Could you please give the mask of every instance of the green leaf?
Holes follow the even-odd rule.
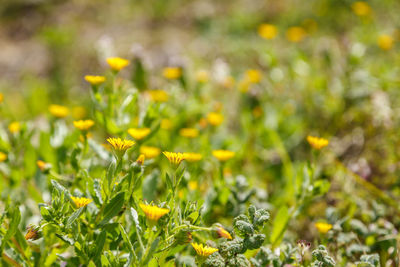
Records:
[[[143,195],[143,199],[144,199],[150,202],[151,201],[155,200],[156,196],[156,191],[158,179],[158,172],[153,172],[153,173],[144,178],[142,190]]]
[[[94,253],[92,258],[96,260],[99,259],[99,258],[102,253],[106,240],[107,233],[106,231],[102,231],[98,236],[95,243],[96,244]]]
[[[8,212],[10,220],[9,227],[7,231],[2,240],[0,250],[0,255],[4,248],[4,247],[9,239],[13,236],[14,236],[17,230],[18,230],[18,226],[20,222],[21,218],[21,215],[18,207],[14,207],[9,209]]]
[[[103,220],[98,224],[101,226],[102,226],[108,222],[111,218],[118,214],[122,207],[124,203],[124,200],[125,192],[121,192],[115,196],[105,207],[104,211]]]
[[[60,193],[60,195],[63,193],[70,199],[71,196],[68,190],[63,186],[56,181],[55,180],[51,180],[51,183],[56,190]]]
[[[66,225],[66,227],[69,227],[82,213],[85,207],[82,207],[80,208],[74,212],[72,214],[68,219]]]
[[[153,242],[150,248],[144,261],[143,262],[143,266],[146,266],[147,264],[154,255],[153,255],[157,247],[160,240],[160,239],[158,236]]]
[[[133,255],[136,259],[136,254],[134,250],[134,248],[130,240],[130,239],[125,230],[121,224],[119,224],[119,227],[121,235],[124,240],[128,246],[128,248],[130,252],[130,256],[128,262],[130,263],[132,260]],[[128,264],[124,266],[130,266],[130,264]]]
[[[108,168],[106,177],[107,177],[108,186],[110,187],[112,182],[114,178],[115,168],[116,170],[116,165],[115,161],[112,161],[109,166]]]
[[[139,232],[143,231],[142,230],[140,225],[137,211],[132,207],[131,206],[130,213],[133,219],[135,226],[136,230]]]
[[[280,208],[277,213],[273,222],[273,227],[271,235],[270,240],[273,245],[278,245],[281,241],[283,237],[285,231],[290,218],[289,210],[287,206],[285,205],[281,207]]]

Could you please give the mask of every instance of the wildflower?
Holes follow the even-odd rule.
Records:
[[[223,121],[224,120],[224,116],[221,113],[211,112],[208,114],[207,115],[207,120],[211,125],[216,126],[220,125]]]
[[[225,230],[225,229],[221,227],[217,227],[217,233],[219,237],[224,237],[222,238],[230,239],[231,241],[232,237],[229,232]]]
[[[84,197],[77,197],[71,196],[71,198],[76,206],[79,208],[87,206],[88,204],[92,202],[92,200]]]
[[[183,137],[190,138],[194,138],[198,136],[199,134],[199,133],[198,129],[192,128],[182,128],[181,130],[180,128],[179,134]]]
[[[111,57],[106,59],[107,62],[111,68],[111,69],[115,71],[119,71],[121,70],[130,64],[129,60],[118,57]]]
[[[163,90],[149,90],[148,92],[150,95],[151,99],[155,102],[167,102],[169,98],[169,95]]]
[[[162,153],[167,157],[167,158],[171,164],[178,165],[185,159],[184,154],[180,153],[170,152],[166,152],[166,151]]]
[[[378,45],[381,49],[386,51],[391,49],[393,47],[394,41],[393,37],[389,35],[385,34],[383,34],[378,37]]]
[[[194,249],[195,249],[196,253],[200,256],[206,257],[218,251],[218,249],[216,248],[205,246],[202,245],[204,244],[192,243],[191,244]]]
[[[371,12],[371,8],[366,2],[362,1],[357,1],[352,4],[352,9],[354,13],[358,16],[362,17],[363,16],[368,16]]]
[[[81,120],[77,121],[73,121],[73,123],[75,127],[76,128],[82,131],[87,131],[94,125],[94,121],[92,120]]]
[[[40,234],[39,231],[40,227],[31,225],[29,227],[28,225],[26,236],[25,234],[25,239],[28,240],[32,239],[33,240],[38,240],[36,239],[40,238]]]
[[[171,80],[180,78],[182,74],[182,72],[181,68],[175,67],[167,67],[163,69],[163,76],[168,79],[172,79]]]
[[[125,139],[123,140],[119,138],[108,138],[107,140],[112,146],[116,152],[124,154],[127,149],[128,149],[132,147],[135,143],[134,141]]]
[[[219,160],[222,161],[226,161],[234,157],[235,153],[235,152],[227,150],[213,150],[211,154]]]
[[[184,159],[190,162],[194,162],[199,161],[202,159],[202,155],[198,153],[192,153],[186,152],[188,153],[183,153]]]
[[[261,24],[258,28],[258,32],[259,36],[260,36],[265,39],[270,40],[275,38],[278,32],[277,29],[277,27],[271,24]]]
[[[245,76],[246,74],[246,80],[247,78],[250,83],[259,83],[261,80],[261,74],[259,70],[253,69],[249,69],[248,71],[247,69]]]
[[[142,165],[144,164],[145,156],[144,154],[139,154],[141,155],[137,158],[136,162],[137,164]]]
[[[74,107],[72,111],[72,116],[75,118],[73,119],[79,120],[83,119],[86,116],[87,112],[85,108],[81,106],[78,106]]]
[[[196,190],[198,187],[198,182],[196,181],[189,181],[188,184],[188,188],[192,191]]]
[[[190,243],[192,240],[193,239],[192,234],[189,230],[185,229],[181,229],[175,236],[175,244],[180,244],[178,245]]]
[[[153,221],[157,221],[163,216],[168,213],[169,213],[170,210],[165,208],[160,208],[156,206],[144,204],[145,203],[140,203],[139,205],[145,214],[145,215],[149,220]]]
[[[151,159],[157,157],[161,152],[161,150],[159,148],[150,146],[141,146],[140,149],[140,153],[144,155],[146,157],[144,158]]]
[[[0,162],[2,162],[6,160],[7,158],[7,154],[6,154],[2,152],[0,152]]]
[[[161,129],[168,130],[172,128],[172,121],[168,119],[162,119],[161,122],[161,126],[160,124]]]
[[[209,72],[205,70],[199,70],[196,74],[196,80],[200,83],[207,83],[209,79]]]
[[[21,130],[21,126],[19,122],[13,122],[11,123],[10,123],[8,127],[10,132],[13,133],[17,133]]]
[[[318,231],[319,232],[323,234],[325,234],[330,230],[331,230],[333,226],[331,224],[323,222],[318,222],[314,224]]]
[[[106,77],[102,76],[92,75],[87,75],[84,77],[86,81],[90,83],[91,85],[96,86],[100,84],[105,82],[106,81]]]
[[[306,32],[304,29],[304,28],[297,26],[293,26],[295,27],[291,27],[287,30],[286,35],[287,39],[291,42],[292,42],[296,43],[301,41],[305,38],[306,34]]]
[[[313,136],[307,136],[307,140],[310,145],[315,149],[319,150],[328,145],[329,143],[329,141],[327,139],[315,137]]]
[[[144,138],[150,134],[151,130],[148,128],[132,128],[128,129],[128,132],[134,139],[139,140],[143,139]]]
[[[59,118],[63,118],[67,116],[69,112],[69,110],[66,106],[56,105],[54,104],[49,106],[49,112],[55,117]]]
[[[46,170],[46,164],[45,162],[41,160],[37,160],[36,164],[37,164],[38,167],[42,172]]]
[[[0,94],[0,105],[2,103],[4,99],[4,96],[1,92]]]

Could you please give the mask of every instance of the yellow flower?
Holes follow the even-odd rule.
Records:
[[[139,154],[141,155],[137,158],[136,163],[140,165],[143,165],[145,160],[145,155],[143,154]]]
[[[81,106],[78,106],[74,107],[72,111],[72,115],[74,118],[75,119],[79,120],[84,118],[86,116],[87,112],[85,108]]]
[[[172,121],[169,119],[162,119],[161,122],[161,126],[160,124],[161,129],[167,130],[171,129],[173,125],[172,126]]]
[[[79,208],[87,206],[88,204],[92,202],[92,200],[84,197],[77,197],[71,196],[71,198],[77,207]]]
[[[67,107],[59,105],[54,105],[54,104],[49,106],[49,112],[54,116],[58,118],[63,118],[67,116],[69,112],[69,109]]]
[[[318,150],[321,149],[329,144],[329,141],[327,139],[315,137],[313,136],[307,136],[307,140],[308,142],[313,148]]]
[[[157,157],[161,152],[161,150],[159,148],[150,146],[141,146],[140,149],[140,153],[144,155],[146,157],[144,158],[151,159]]]
[[[362,1],[357,1],[352,4],[352,9],[354,13],[358,16],[368,16],[371,12],[371,8],[366,2]]]
[[[6,154],[2,152],[0,152],[0,162],[2,162],[6,160],[7,158],[7,154]]]
[[[254,69],[250,69],[246,71],[246,79],[247,79],[252,83],[259,83],[261,80],[261,72],[258,70]]]
[[[188,188],[192,191],[196,190],[198,187],[198,182],[196,181],[189,181],[188,184]]]
[[[163,90],[149,90],[148,92],[150,95],[151,99],[155,102],[167,102],[169,98],[169,95]]]
[[[170,210],[165,208],[160,208],[156,206],[144,204],[145,203],[140,203],[139,205],[145,214],[145,215],[149,220],[153,221],[157,221],[163,216],[168,213],[169,213]]]
[[[268,40],[273,39],[275,38],[278,32],[277,27],[271,24],[261,24],[258,28],[258,34],[263,38]]]
[[[80,120],[78,121],[73,121],[74,126],[78,129],[82,131],[87,131],[94,125],[94,121],[92,120]]]
[[[291,42],[292,42],[296,43],[301,41],[305,38],[306,34],[306,32],[304,29],[304,28],[297,26],[293,26],[295,27],[291,27],[287,30],[286,35],[287,39]]]
[[[209,72],[205,70],[199,70],[196,74],[196,80],[200,83],[207,83],[209,80]]]
[[[181,130],[180,128],[179,134],[183,137],[190,138],[194,138],[198,136],[199,134],[199,130],[194,128],[182,128]]]
[[[0,103],[2,103],[4,99],[4,96],[1,92],[0,94]]]
[[[167,67],[163,69],[163,76],[168,79],[177,79],[181,77],[182,73],[182,72],[181,68],[175,67]]]
[[[394,40],[392,36],[385,34],[383,34],[378,37],[378,45],[381,49],[386,51],[391,49],[392,48],[394,44]]]
[[[10,132],[13,133],[17,133],[21,130],[21,126],[19,122],[13,122],[11,123],[10,123],[8,127]]]
[[[227,239],[230,239],[231,241],[232,237],[229,232],[225,230],[225,229],[221,227],[217,227],[217,233],[219,237],[223,237]]]
[[[190,162],[194,162],[199,161],[202,159],[202,155],[200,153],[196,153],[188,152],[187,153],[183,153],[184,159]]]
[[[37,160],[36,165],[37,163],[38,168],[42,171],[45,171],[46,169],[46,164],[45,162],[41,160]]]
[[[106,77],[102,76],[92,75],[87,75],[84,77],[86,81],[90,83],[90,84],[95,86],[105,82],[106,81]]]
[[[227,150],[213,150],[211,154],[219,160],[222,161],[226,161],[234,157],[235,156],[235,152]]]
[[[223,121],[224,120],[224,116],[220,113],[214,112],[209,112],[211,113],[207,114],[207,120],[211,125],[216,126],[220,125]]]
[[[30,225],[27,230],[28,230],[25,236],[26,241],[27,240],[31,240],[29,239],[35,240],[39,238],[40,238],[39,229],[41,228]]]
[[[124,152],[128,149],[132,147],[135,143],[134,141],[125,139],[123,140],[119,138],[108,138],[107,140],[117,152]]]
[[[325,234],[330,230],[331,230],[333,226],[331,224],[323,222],[318,222],[314,224],[318,231],[319,232],[323,234]]]
[[[185,158],[183,153],[167,152],[166,151],[162,153],[166,156],[170,163],[177,165],[179,165]]]
[[[115,71],[119,71],[121,70],[130,64],[129,60],[118,57],[111,57],[106,59],[107,62],[111,68],[111,69]]]
[[[245,79],[240,80],[238,86],[239,91],[243,93],[245,93],[249,91],[251,83],[250,80],[249,80],[245,78]]]
[[[139,140],[143,139],[144,138],[150,134],[151,130],[148,128],[132,128],[128,129],[128,132],[134,139]]]
[[[195,249],[196,253],[200,256],[206,257],[218,251],[218,249],[216,248],[205,246],[202,245],[204,244],[192,243],[191,244],[194,249]]]

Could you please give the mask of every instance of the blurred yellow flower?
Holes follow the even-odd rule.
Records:
[[[112,146],[116,151],[120,152],[124,152],[128,149],[132,147],[135,143],[135,142],[131,140],[127,140],[125,139],[123,140],[119,138],[108,138],[107,140]]]
[[[149,90],[148,92],[152,100],[156,102],[167,102],[169,98],[169,95],[163,90]]]
[[[94,125],[94,121],[92,120],[79,120],[77,121],[73,121],[74,126],[78,129],[82,131],[87,131]]]
[[[207,83],[209,80],[209,72],[205,70],[200,70],[196,72],[196,81],[200,83]]]
[[[161,126],[160,124],[161,129],[167,130],[171,129],[173,125],[172,126],[172,121],[169,119],[162,119],[161,122]]]
[[[1,92],[0,94],[0,105],[2,103],[4,99],[4,96]]]
[[[185,152],[184,154],[183,152],[184,159],[190,162],[194,162],[199,161],[202,159],[202,154],[198,153],[189,152]]]
[[[109,57],[111,58],[107,58],[106,60],[112,70],[117,71],[119,71],[126,67],[130,64],[129,60],[118,57]]]
[[[378,37],[378,45],[381,49],[386,51],[391,49],[392,48],[394,44],[394,40],[392,36],[385,34],[383,34]]]
[[[161,151],[158,147],[146,146],[141,146],[140,149],[140,153],[144,155],[146,157],[144,158],[151,159],[157,157],[161,152]]]
[[[66,106],[56,105],[54,104],[49,106],[49,112],[54,116],[58,118],[63,118],[67,116],[69,112],[69,110]]]
[[[231,241],[232,237],[229,232],[225,230],[225,229],[221,227],[217,227],[217,233],[219,237],[223,237],[227,239],[230,239]]]
[[[168,79],[177,79],[181,77],[182,73],[182,72],[181,68],[177,67],[167,67],[163,69],[163,76]]]
[[[362,1],[357,1],[352,4],[352,9],[354,13],[358,16],[368,16],[371,12],[372,11],[370,6],[366,2]]]
[[[13,122],[9,124],[8,128],[11,133],[17,133],[21,130],[21,126],[19,122]]]
[[[252,83],[259,83],[261,80],[262,76],[260,71],[255,69],[250,69],[246,71],[245,75],[247,80]]]
[[[134,139],[139,140],[143,139],[144,138],[150,134],[151,130],[148,128],[129,128],[127,131]]]
[[[216,158],[221,161],[226,161],[234,157],[235,156],[235,152],[227,150],[213,150],[212,153],[212,155]]]
[[[189,190],[194,191],[198,188],[198,182],[196,181],[190,181],[189,180],[188,185]]]
[[[164,208],[160,208],[156,206],[144,204],[145,203],[140,203],[139,205],[145,214],[145,215],[149,220],[153,221],[157,221],[163,216],[167,214],[171,210]]]
[[[192,243],[191,244],[194,249],[195,249],[196,253],[200,256],[207,257],[215,252],[216,252],[219,250],[216,248],[205,246],[202,245],[204,244]]]
[[[145,160],[145,155],[143,154],[139,154],[141,155],[137,158],[136,163],[140,165],[143,165]]]
[[[323,234],[325,234],[330,230],[331,230],[333,226],[331,224],[323,222],[318,222],[314,224],[318,231],[319,232]]]
[[[329,141],[327,139],[315,137],[313,136],[307,136],[307,140],[308,142],[313,148],[318,150],[321,149],[329,144]]]
[[[88,204],[92,202],[92,200],[84,197],[77,197],[71,196],[71,198],[77,207],[79,208],[87,206]]]
[[[38,168],[42,171],[45,171],[46,169],[46,164],[45,162],[41,160],[37,160],[36,165],[37,163]]]
[[[86,81],[92,85],[94,85],[95,86],[105,82],[106,81],[106,77],[104,76],[91,75],[87,75],[84,77]]]
[[[306,32],[303,27],[295,26],[289,28],[286,33],[286,38],[291,42],[298,43],[296,42],[301,42],[306,36]]]
[[[85,108],[86,107],[78,106],[77,106],[72,109],[72,117],[73,115],[74,119],[79,120],[83,119],[87,114],[87,112]]]
[[[223,122],[224,118],[224,116],[220,113],[215,112],[211,112],[207,114],[207,119],[208,123],[214,126],[218,126]]]
[[[275,38],[278,32],[277,27],[271,24],[261,24],[258,28],[258,34],[263,38],[268,40],[273,39]]]
[[[169,161],[171,164],[178,165],[185,159],[184,156],[184,154],[182,153],[169,152],[165,151],[163,153]]]
[[[6,154],[2,152],[0,152],[0,162],[2,162],[6,160],[7,158],[7,154]]]
[[[183,128],[181,129],[180,129],[179,133],[182,137],[191,138],[196,138],[199,134],[199,130],[195,128]]]

